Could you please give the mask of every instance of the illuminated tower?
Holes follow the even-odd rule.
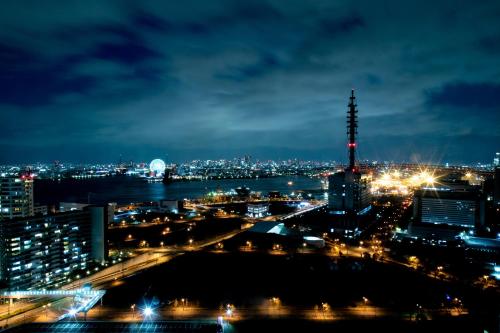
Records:
[[[370,206],[370,201],[367,180],[365,176],[361,174],[357,165],[355,156],[357,144],[356,140],[358,125],[357,107],[355,95],[352,89],[349,101],[347,115],[347,143],[349,160],[348,165],[344,171],[333,174],[329,177],[329,190],[328,205],[330,210],[336,213],[348,216],[347,222],[351,223],[354,228],[357,221],[356,216],[366,211]]]
[[[355,160],[356,142],[357,129],[358,127],[357,114],[358,112],[356,108],[357,106],[355,100],[354,89],[351,91],[350,102],[348,106],[349,108],[347,112],[347,130],[348,140],[349,160],[349,164],[348,168],[351,172],[355,172],[356,170]]]

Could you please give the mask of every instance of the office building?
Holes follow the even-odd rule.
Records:
[[[23,176],[19,177],[0,177],[0,220],[4,220],[35,215],[34,214],[33,193],[33,179],[28,176]]]
[[[84,272],[94,264],[104,261],[107,255],[106,233],[107,227],[107,207],[90,206],[80,210],[40,216],[25,217],[13,219],[5,223],[0,223],[0,278],[10,290],[38,289],[50,287],[58,287],[68,282],[68,278],[75,272]]]
[[[413,217],[415,222],[424,225],[445,225],[471,229],[484,225],[485,203],[484,198],[478,190],[455,190],[448,188],[427,188],[415,191],[413,202],[414,206]]]
[[[361,211],[370,205],[370,199],[367,179],[362,174],[353,172],[344,171],[334,174],[329,177],[329,190],[328,195],[329,209],[335,211],[350,212],[348,211],[359,212]]]

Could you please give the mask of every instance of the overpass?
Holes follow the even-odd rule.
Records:
[[[68,312],[58,317],[57,320],[61,320],[68,317],[72,317],[81,312],[86,314],[104,295],[106,291],[104,290],[94,290],[89,286],[84,286],[83,288],[68,290],[27,290],[7,291],[1,292],[1,297],[9,299],[42,297],[49,298],[54,298],[73,297],[73,305]]]

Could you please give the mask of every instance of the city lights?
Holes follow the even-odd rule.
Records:
[[[398,170],[382,172],[380,176],[373,179],[370,184],[370,190],[373,195],[408,195],[412,190],[421,186],[433,186],[437,181],[437,177],[432,173],[426,170],[417,172],[408,171],[404,172]]]
[[[472,1],[224,1],[6,1],[0,3],[0,333],[237,332],[499,332],[500,296],[500,0]]]

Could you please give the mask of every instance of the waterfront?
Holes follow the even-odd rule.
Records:
[[[270,178],[248,179],[230,179],[174,182],[169,184],[157,183],[148,183],[145,179],[123,176],[118,177],[95,178],[78,180],[72,179],[65,179],[60,181],[46,180],[37,180],[35,186],[34,199],[36,203],[53,205],[62,202],[89,202],[93,204],[101,204],[112,202],[123,204],[134,202],[155,201],[164,199],[181,200],[185,198],[198,198],[210,192],[219,189],[226,191],[242,186],[247,186],[253,191],[258,191],[265,195],[270,191],[279,191],[286,194],[299,190],[321,190],[321,179],[302,176],[287,176]]]

